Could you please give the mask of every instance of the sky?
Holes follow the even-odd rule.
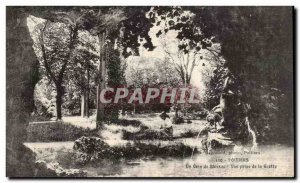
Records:
[[[141,47],[140,48],[140,55],[141,57],[150,58],[154,57],[159,59],[164,60],[166,56],[163,45],[164,40],[156,37],[156,33],[160,30],[161,27],[155,25],[150,29],[149,34],[150,38],[151,37],[153,45],[156,47],[153,51],[149,51]],[[204,84],[202,80],[201,67],[200,60],[197,67],[196,65],[192,75],[191,84],[201,90],[204,89]],[[177,37],[177,32],[173,30],[170,30],[165,36],[165,38],[168,49],[172,51],[172,53],[175,53],[177,49],[177,43],[176,35]]]

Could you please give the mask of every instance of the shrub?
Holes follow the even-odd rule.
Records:
[[[184,123],[184,119],[181,117],[175,117],[172,119],[172,123],[175,124],[180,124]]]
[[[167,133],[164,129],[162,130],[143,129],[140,130],[142,131],[131,133],[133,132],[130,132],[123,130],[123,139],[128,140],[157,140],[155,139],[164,140],[172,140],[173,138],[171,134]]]
[[[190,130],[186,132],[180,134],[180,137],[184,138],[188,138],[195,137],[199,134],[199,132]]]

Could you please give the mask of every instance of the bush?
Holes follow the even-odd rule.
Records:
[[[189,138],[196,137],[199,133],[200,132],[190,130],[188,131],[180,134],[181,139],[182,138]]]
[[[173,138],[172,134],[169,131],[173,130],[168,128],[167,128],[165,129],[159,130],[145,129],[141,129],[141,131],[137,132],[134,133],[123,130],[123,139],[128,140],[157,140],[155,139],[164,140],[172,140]]]
[[[172,119],[172,123],[175,124],[180,124],[184,123],[184,119],[181,117],[175,117]]]
[[[136,120],[130,120],[123,119],[119,120],[115,123],[114,124],[123,126],[127,126],[132,125],[130,126],[138,127],[142,126],[142,123],[140,121]]]

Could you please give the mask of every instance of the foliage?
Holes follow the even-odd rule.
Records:
[[[253,118],[253,124],[258,133],[267,138],[273,137],[272,132],[264,129],[274,129],[278,135],[278,129],[285,124],[276,122],[284,116],[288,122],[287,126],[292,127],[293,109],[289,104],[293,103],[293,92],[292,37],[292,30],[291,9],[284,7],[150,7],[87,7],[81,8],[75,7],[65,8],[61,7],[58,11],[51,11],[47,19],[52,21],[45,26],[45,21],[37,25],[37,32],[44,28],[43,42],[45,46],[43,54],[39,43],[34,48],[40,50],[37,54],[39,60],[44,59],[43,55],[47,55],[52,59],[47,59],[51,72],[47,71],[47,65],[41,63],[41,74],[50,77],[54,83],[60,74],[65,75],[63,81],[65,86],[60,89],[69,94],[64,96],[65,103],[64,108],[74,109],[79,107],[79,93],[85,89],[94,91],[97,83],[97,70],[99,50],[99,38],[104,35],[105,47],[108,51],[105,57],[107,72],[108,86],[123,86],[127,83],[132,92],[134,88],[144,86],[144,89],[154,86],[165,87],[165,82],[177,87],[180,77],[183,84],[188,84],[191,78],[191,74],[195,66],[202,63],[202,69],[206,87],[206,91],[204,100],[206,108],[210,109],[217,105],[223,89],[224,79],[231,74],[237,82],[235,90],[240,90],[240,101],[251,106],[249,116]],[[135,55],[139,55],[139,49],[143,47],[150,51],[155,48],[149,35],[149,30],[154,27],[158,29],[156,36],[162,39],[171,32],[176,32],[176,51],[171,53],[166,43],[166,60],[156,62],[139,57],[139,63],[130,65],[130,59],[136,59]],[[149,109],[141,105],[126,105],[122,106],[127,109],[146,110],[154,108],[163,109],[154,102]],[[107,105],[106,110],[107,114],[115,116],[114,121],[117,121],[117,111],[121,107],[114,105]],[[265,95],[271,95],[269,91],[278,89],[280,96],[275,96],[279,101],[263,99]],[[78,33],[87,31],[86,37],[92,38],[86,41],[78,39]],[[203,107],[201,106],[187,106],[191,109],[182,106],[182,110],[190,110]],[[237,115],[244,109],[237,110],[233,109],[232,114]],[[179,61],[169,62],[175,57],[184,64],[178,65]],[[69,72],[61,70],[66,62],[66,68]],[[35,43],[43,40],[34,38]],[[126,72],[123,66],[127,64]],[[95,91],[90,93],[95,97]],[[73,49],[77,51],[71,55]],[[151,66],[146,69],[144,65]],[[293,134],[290,130],[288,134]],[[280,135],[276,139],[281,139]]]
[[[124,69],[122,67],[121,63],[120,54],[118,50],[112,49],[109,54],[111,54],[110,55],[107,61],[108,62],[107,67],[108,82],[108,86],[112,87],[116,87],[125,83]]]
[[[54,86],[44,77],[37,83],[35,87],[34,98],[35,105],[34,116],[37,117],[42,117],[51,118],[51,117],[56,115],[55,112],[55,102],[53,99],[55,95],[54,90]]]
[[[260,138],[278,142],[283,140],[292,141],[293,132],[292,131],[293,108],[291,104],[293,103],[293,63],[292,53],[293,47],[292,42],[292,8],[282,7],[258,7],[254,8],[248,7],[206,7],[202,8],[195,8],[193,12],[196,13],[194,25],[203,27],[203,33],[208,36],[215,35],[215,37],[222,45],[221,51],[226,61],[225,65],[240,82],[243,102],[250,104],[252,109],[250,115],[256,116],[252,121],[256,129],[258,134],[265,133]],[[276,90],[280,92],[281,97],[272,100],[261,100],[266,95],[270,95],[271,90]],[[282,128],[287,129],[287,133],[282,133]],[[265,128],[272,128],[268,133]],[[273,108],[279,108],[276,113]],[[285,119],[279,122],[284,115]],[[290,134],[289,137],[282,134]],[[273,134],[277,134],[275,138]]]
[[[145,47],[148,51],[152,51],[155,48],[148,33],[150,29],[153,25],[152,25],[150,20],[146,17],[146,12],[149,11],[150,7],[138,7],[140,8],[132,7],[129,7],[125,8],[125,15],[128,18],[121,22],[120,27],[120,38],[118,42],[119,45],[122,50],[122,55],[126,58],[130,56],[131,55],[139,55],[139,47],[141,46]]]
[[[148,129],[148,127],[144,128],[143,127],[140,131],[136,132],[129,132],[125,130],[122,131],[122,138],[126,140],[162,140],[173,140],[173,136],[167,132],[169,131],[167,130],[158,130]]]
[[[276,117],[268,116],[264,113],[273,102],[261,100],[261,97],[266,94],[266,90],[261,88],[268,88],[267,90],[274,88],[281,91],[286,101],[293,104],[293,81],[292,48],[292,8],[282,7],[181,7],[157,7],[153,9],[159,15],[163,15],[164,19],[169,18],[180,17],[184,11],[189,11],[195,15],[191,18],[184,17],[181,21],[187,23],[174,23],[174,21],[168,21],[169,29],[179,30],[178,39],[183,40],[187,40],[190,44],[179,46],[184,52],[188,46],[197,49],[199,43],[201,43],[201,49],[206,49],[210,50],[212,43],[219,42],[221,45],[221,53],[212,52],[220,57],[224,57],[225,61],[223,67],[227,69],[239,82],[237,85],[241,91],[241,99],[243,103],[248,103],[251,107],[257,109],[251,111],[249,115],[262,116],[252,121],[259,134],[263,128],[258,128],[265,120],[263,116],[268,118],[266,126],[277,126],[276,121],[283,116],[287,117],[288,124],[283,123],[279,126],[287,126],[292,127],[293,110],[291,105],[283,104],[285,108],[289,109],[286,114],[279,110]],[[213,79],[211,89],[218,94],[220,80],[221,74]],[[153,13],[149,17],[155,20],[157,15]],[[272,141],[278,141],[282,137],[278,137]],[[239,110],[232,114],[238,116]],[[271,133],[265,133],[266,138]],[[275,134],[282,134],[279,130]],[[200,29],[200,33],[194,32]],[[289,131],[291,138],[293,133]]]
[[[121,119],[121,121],[120,119],[116,125],[127,126],[131,125],[132,126],[137,127],[141,127],[142,125],[142,123],[140,121],[136,120],[131,120]]]
[[[171,63],[174,67],[177,73],[180,77],[182,83],[189,85],[191,81],[194,70],[199,67],[200,63],[201,62],[209,59],[205,57],[214,58],[218,54],[220,49],[220,45],[212,42],[213,37],[206,36],[202,34],[201,27],[194,26],[193,21],[194,13],[187,11],[180,7],[153,7],[148,13],[149,19],[151,20],[158,30],[155,36],[160,38],[160,42],[163,48],[167,61]],[[177,38],[169,40],[167,35],[172,35],[175,34]]]
[[[137,87],[141,87],[144,85],[150,85],[162,83],[167,83],[172,86],[176,86],[180,83],[179,76],[175,74],[177,72],[176,71],[172,64],[166,61],[167,60],[163,60],[156,58],[155,58],[133,57],[126,59],[126,61],[127,65],[125,73],[126,81],[129,86],[131,85],[135,85]]]
[[[222,66],[224,65],[217,65],[217,67],[213,70],[212,74],[208,75],[209,79],[206,80],[206,90],[205,94],[204,103],[205,107],[210,110],[214,107],[218,105],[219,105],[220,101],[221,94],[223,90],[224,85],[224,81],[226,77],[226,69]]]
[[[78,114],[80,109],[80,96],[84,90],[88,90],[95,87],[94,83],[90,82],[96,78],[96,63],[98,58],[97,42],[95,37],[91,36],[88,32],[81,30],[73,34],[74,44],[71,46],[69,34],[72,29],[69,29],[68,24],[55,22],[51,23],[43,21],[38,21],[31,33],[34,41],[34,48],[40,62],[40,72],[43,77],[48,77],[48,81],[45,79],[40,81],[41,84],[47,84],[56,86],[58,84],[64,85],[63,88],[64,95],[62,97],[64,101],[63,104],[63,113],[71,115]],[[59,22],[65,22],[66,20],[62,21],[63,17],[67,19],[67,15],[61,16]],[[72,58],[70,58],[70,48],[73,47]],[[37,21],[38,19],[31,17],[32,21]],[[37,101],[42,99],[37,97],[36,103],[43,101]],[[88,79],[90,83],[86,83]],[[56,112],[52,115],[56,116]],[[54,109],[57,109],[54,104]],[[65,72],[66,69],[69,72]]]

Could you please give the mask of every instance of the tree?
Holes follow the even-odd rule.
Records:
[[[125,73],[126,83],[129,87],[133,88],[132,91],[136,88],[143,88],[147,91],[147,88],[152,88],[150,87],[158,88],[162,91],[162,87],[174,87],[174,88],[178,87],[180,83],[180,79],[178,75],[173,74],[177,72],[170,62],[156,58],[146,58],[142,56],[137,57],[131,57],[126,60],[127,64],[127,68]],[[148,108],[154,109],[151,106],[155,105],[157,108],[156,110],[162,109],[165,105],[160,103],[160,99],[161,98],[157,97],[157,101],[152,104],[143,104],[143,108],[146,110]],[[138,102],[134,102],[133,106],[134,112]],[[144,91],[143,96],[146,96],[147,92]]]
[[[107,82],[108,86],[115,88],[125,83],[125,74],[121,64],[120,53],[118,50],[112,49],[111,48],[108,60],[107,69],[108,80]]]
[[[77,37],[78,32],[77,28],[68,27],[62,23],[50,23],[47,20],[44,24],[42,29],[40,29],[39,45],[41,53],[42,58],[42,62],[48,77],[54,84],[57,92],[56,97],[56,104],[57,120],[61,120],[62,116],[62,98],[64,94],[64,90],[63,83],[64,75],[68,64],[72,59],[73,55],[73,51]]]
[[[38,41],[37,51],[41,53],[40,55],[43,62],[44,69],[48,77],[55,85],[57,94],[56,99],[57,119],[60,120],[62,116],[62,98],[65,92],[63,85],[65,78],[65,72],[69,67],[70,63],[72,63],[75,56],[75,50],[78,45],[78,32],[85,29],[86,19],[84,18],[87,12],[85,9],[81,9],[76,7],[72,7],[70,8],[61,8],[57,10],[53,10],[49,11],[46,17],[47,21],[39,26],[39,33],[40,33]],[[54,23],[50,23],[49,19],[50,20]],[[55,28],[52,30],[53,26]]]
[[[161,39],[162,46],[167,58],[174,64],[177,72],[181,76],[182,81],[185,85],[189,85],[191,80],[192,74],[194,70],[199,64],[201,60],[203,60],[204,55],[211,53],[211,58],[215,54],[219,52],[220,46],[216,42],[214,45],[212,41],[213,37],[211,36],[206,36],[202,34],[201,28],[194,25],[192,20],[195,15],[191,12],[187,11],[180,7],[154,7],[149,11],[148,16],[152,21],[155,26],[159,28],[159,29],[155,35]],[[175,34],[176,36],[175,40],[169,40],[168,37],[169,34]]]
[[[81,93],[81,117],[89,117],[89,110],[90,96],[91,88],[93,88],[94,84],[92,81],[95,77],[97,73],[97,62],[99,59],[99,53],[97,41],[97,37],[93,36],[87,31],[80,31],[79,34],[80,36],[78,40],[78,45],[75,52],[74,56],[74,60],[72,63],[72,67],[70,71],[69,78],[75,85]]]
[[[73,7],[70,9],[60,11],[56,11],[52,12],[51,19],[52,17],[55,21],[62,22],[69,26],[70,29],[76,31],[77,36],[78,35],[78,31],[86,29],[87,27],[86,23],[87,23],[86,15],[90,12],[86,9],[82,9],[77,7]],[[89,71],[89,65],[86,60],[83,67],[84,69],[82,70],[86,71],[87,78],[87,82],[88,84],[86,86],[83,82],[81,86],[82,96],[82,110],[81,108],[82,113],[82,117],[88,117],[89,115],[89,86],[89,76],[90,78]],[[76,36],[75,40],[74,38],[74,43],[78,44],[78,37]],[[85,41],[87,48],[91,48],[91,44],[86,43]],[[74,46],[73,44],[73,49],[76,48],[75,44]],[[85,43],[80,41],[81,45]],[[81,79],[85,78],[81,75]],[[85,55],[89,57],[91,56],[89,55]]]
[[[96,117],[97,125],[105,119],[104,107],[105,108],[104,104],[100,102],[100,94],[102,90],[106,88],[106,82],[107,68],[106,64],[109,57],[109,49],[114,46],[111,42],[110,37],[117,29],[119,24],[124,18],[122,9],[118,8],[104,8],[102,9],[97,9],[89,11],[87,15],[87,19],[89,19],[89,24],[91,25],[90,32],[98,37],[98,41],[100,49],[99,56],[99,61],[100,59],[98,70],[98,79],[96,105]]]
[[[195,69],[201,67],[200,63],[210,65],[216,65],[212,62],[219,60],[220,44],[216,42],[213,42],[213,36],[209,36],[203,35],[202,31],[200,26],[195,26],[193,23],[193,19],[195,14],[190,11],[184,9],[180,7],[153,7],[149,12],[149,17],[153,23],[158,29],[156,36],[160,38],[160,42],[162,46],[165,53],[166,57],[175,67],[176,71],[180,77],[184,87],[190,86],[193,73]],[[186,103],[181,108],[186,112]],[[176,111],[176,117],[178,110],[179,106],[175,105]],[[169,35],[173,35],[173,38],[171,40]]]
[[[138,40],[139,37],[144,38],[149,42],[144,46],[152,50],[151,38],[147,34],[149,29],[151,25],[145,16],[145,10],[149,8],[142,8],[138,10],[136,8],[130,7],[125,8],[119,7],[113,7],[111,8],[105,7],[101,8],[91,8],[88,12],[86,17],[89,32],[98,37],[100,50],[99,58],[100,58],[98,79],[97,94],[97,112],[96,119],[98,126],[104,119],[104,112],[105,106],[99,101],[100,95],[101,90],[105,88],[107,83],[106,79],[107,75],[107,69],[106,65],[109,57],[109,50],[114,47],[122,53],[121,55],[127,58],[129,55],[138,54],[138,49],[139,45]]]
[[[249,111],[250,119],[257,130],[258,140],[269,138],[273,140],[289,139],[291,143],[293,138],[277,134],[292,134],[293,114],[292,115],[293,107],[287,103],[293,103],[293,75],[292,52],[293,48],[292,33],[292,29],[293,25],[292,16],[293,11],[291,7],[196,7],[187,8],[197,15],[193,19],[194,25],[201,27],[204,35],[209,36],[215,36],[215,40],[222,44],[221,54],[227,62],[224,65],[239,82],[237,87],[241,89],[241,98],[244,103],[248,103],[253,108]],[[235,110],[229,109],[234,112],[231,116],[239,116],[240,109]],[[271,125],[271,130],[262,135]],[[281,132],[283,124],[286,132]],[[267,100],[264,98],[273,98],[277,100]],[[288,121],[285,125],[282,121]]]
[[[146,18],[146,13],[149,9],[149,7],[145,7],[138,9],[134,7],[125,7],[127,8],[119,7],[88,7],[85,8],[71,7],[66,8],[60,8],[56,10],[51,9],[45,18],[54,22],[58,22],[66,24],[69,28],[77,30],[77,34],[81,30],[88,30],[93,36],[97,36],[99,47],[99,59],[97,83],[98,83],[97,92],[98,96],[96,100],[97,102],[97,117],[96,121],[100,122],[105,115],[103,114],[105,106],[99,102],[99,92],[107,86],[107,62],[110,56],[110,51],[112,48],[117,50],[121,53],[120,56],[121,60],[131,55],[138,55],[138,47],[140,46],[139,39],[144,39],[147,41],[142,45],[150,51],[154,48],[151,42],[151,39],[148,34],[150,27],[152,26],[150,20]],[[74,54],[72,58],[74,58]]]
[[[201,43],[201,49],[205,49],[220,57],[222,56],[225,60],[223,67],[228,70],[225,78],[229,78],[231,90],[236,92],[232,99],[231,104],[237,104],[227,108],[227,114],[231,117],[228,129],[240,133],[242,130],[243,116],[246,114],[240,102],[256,107],[247,112],[247,115],[251,115],[254,122],[254,126],[262,131],[262,126],[267,126],[271,123],[278,123],[283,115],[277,113],[277,117],[272,119],[267,117],[262,111],[267,111],[267,103],[264,103],[262,97],[267,93],[274,95],[273,89],[280,91],[285,95],[286,101],[292,102],[292,91],[293,86],[292,81],[292,31],[292,8],[282,7],[181,7],[155,7],[150,17],[154,22],[157,18],[156,14],[164,16],[164,19],[178,17],[180,21],[188,20],[186,16],[179,18],[185,11],[190,11],[194,16],[185,23],[179,23],[175,24],[174,21],[168,21],[169,27],[167,30],[179,30],[177,39],[192,41],[187,45],[191,48],[197,48],[197,44]],[[217,42],[221,43],[221,52],[217,52],[211,49],[212,44]],[[286,110],[282,110],[288,113],[289,124],[292,124],[292,109],[289,107],[285,107]],[[186,46],[181,46],[180,49],[186,51]],[[278,130],[280,125],[274,125]],[[290,128],[287,134],[291,134],[291,128]],[[200,33],[195,32],[199,27]],[[225,79],[223,79],[223,87],[225,84]],[[205,41],[209,38],[209,42]],[[287,112],[287,108],[291,112]]]
[[[203,62],[201,66],[202,78],[204,82],[205,88],[205,90],[203,94],[204,95],[203,99],[203,103],[206,109],[210,110],[214,107],[218,105],[219,105],[220,99],[222,93],[224,81],[226,77],[227,68],[224,68],[224,64],[225,60],[222,57],[218,58],[220,57],[216,58],[211,58],[213,60],[209,60],[209,64]],[[205,57],[203,58],[206,60],[210,59],[206,57]]]

